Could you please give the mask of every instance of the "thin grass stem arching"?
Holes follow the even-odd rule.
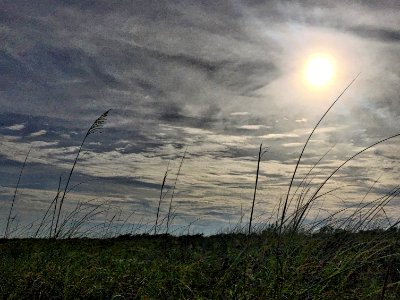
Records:
[[[58,234],[58,232],[57,232],[60,216],[62,209],[63,204],[67,193],[68,193],[68,187],[74,170],[78,160],[80,154],[84,144],[88,136],[96,132],[100,131],[103,127],[106,121],[109,111],[110,113],[110,108],[109,110],[105,111],[101,116],[96,119],[86,133],[79,147],[78,151],[71,169],[64,189],[63,194],[60,200],[57,217],[55,225],[55,232],[54,237],[57,238]]]
[[[393,135],[384,139],[378,141],[365,148],[353,155],[349,158],[346,160],[331,173],[322,183],[313,194],[308,202],[305,204],[297,224],[295,224],[294,230],[298,229],[298,225],[302,222],[302,218],[307,209],[307,208],[309,204],[310,203],[315,200],[318,195],[318,194],[323,187],[340,169],[349,162],[364,152],[377,145],[389,140],[400,136],[400,133]]]
[[[15,203],[16,197],[18,190],[19,186],[23,171],[26,165],[27,160],[32,148],[31,146],[27,154],[26,153],[25,159],[21,168],[19,176],[17,182],[14,192],[11,205],[8,216],[4,234],[4,238],[7,239],[9,234],[9,228],[12,211]]]
[[[305,143],[297,161],[294,172],[293,172],[289,186],[284,203],[284,206],[282,212],[281,221],[281,225],[279,229],[279,232],[281,232],[284,219],[286,214],[288,201],[289,201],[289,197],[290,193],[294,180],[296,174],[303,155],[308,144],[312,136],[319,125],[334,105],[340,100],[343,95],[350,87],[356,80],[360,74],[360,72],[347,86],[340,94],[325,112],[316,124],[309,135]]]
[[[180,163],[176,176],[172,191],[172,194],[170,200],[168,212],[167,217],[166,230],[166,234],[168,234],[170,224],[171,220],[171,215],[172,203],[174,198],[176,186],[180,172],[187,152],[187,148],[189,147],[186,147],[183,155],[181,159]]]

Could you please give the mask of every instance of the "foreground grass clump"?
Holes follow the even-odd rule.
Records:
[[[86,299],[265,299],[399,299],[400,293],[400,233],[396,231],[376,231],[356,233],[329,231],[312,235],[300,234],[285,234],[280,238],[272,232],[248,236],[240,234],[230,234],[207,237],[197,236],[172,237],[167,235],[122,237],[108,240],[90,239],[52,240],[26,239],[0,240],[0,299]]]

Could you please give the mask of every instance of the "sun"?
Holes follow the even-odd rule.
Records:
[[[310,58],[306,64],[305,73],[306,78],[308,83],[312,86],[317,87],[322,87],[326,85],[331,82],[334,74],[334,70],[333,63],[332,59],[327,56],[319,55],[315,55]]]

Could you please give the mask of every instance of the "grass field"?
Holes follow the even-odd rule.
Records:
[[[329,229],[312,235],[296,233],[278,236],[273,230],[251,235],[237,234],[224,234],[206,237],[196,235],[176,237],[165,235],[122,236],[114,239],[18,239],[2,240],[0,246],[0,298],[5,299],[232,299],[400,299],[400,233],[395,230],[387,231],[372,231],[353,233]]]

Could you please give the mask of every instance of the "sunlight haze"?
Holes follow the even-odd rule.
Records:
[[[331,59],[322,55],[317,55],[312,57],[308,60],[305,73],[306,73],[306,77],[309,83],[314,86],[319,87],[327,85],[332,80],[334,75],[334,71],[333,64]]]

